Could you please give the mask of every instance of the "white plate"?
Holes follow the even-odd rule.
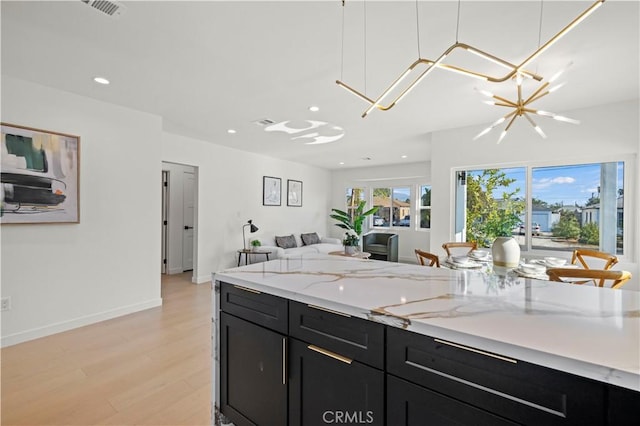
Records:
[[[481,264],[470,259],[465,256],[464,258],[462,257],[457,257],[457,256],[447,260],[448,264],[454,267],[461,268],[477,268],[482,267],[482,264]]]
[[[563,258],[551,257],[545,257],[544,259],[546,266],[551,267],[563,267],[567,264],[567,260]]]
[[[522,270],[520,268],[516,268],[515,267],[514,272],[520,276],[528,278],[540,279],[544,280],[548,280],[550,278],[544,273],[537,273],[533,274]]]
[[[541,265],[537,263],[529,263],[527,264],[523,264],[518,267],[518,270],[524,273],[526,273],[532,275],[540,275],[545,273],[546,269],[544,265]]]

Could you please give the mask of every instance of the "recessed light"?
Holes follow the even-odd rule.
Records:
[[[236,130],[234,129],[229,129],[228,128],[227,133],[231,134],[235,134],[236,132]]]
[[[95,77],[94,80],[97,83],[101,84],[106,85],[110,84],[110,81],[107,79],[103,77]]]
[[[310,106],[308,109],[313,112],[315,112],[319,111],[319,107],[317,106]]]
[[[339,165],[344,165],[345,163],[344,162],[340,162]]]
[[[406,159],[407,157],[407,155],[402,155],[401,158]]]

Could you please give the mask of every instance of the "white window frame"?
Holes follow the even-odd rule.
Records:
[[[372,205],[373,207],[374,191],[376,189],[390,189],[390,195],[391,205],[389,206],[390,210],[390,221],[389,226],[374,226],[372,217],[371,222],[371,228],[382,230],[393,229],[416,230],[416,218],[414,213],[416,210],[416,206],[415,195],[416,191],[412,184],[405,185],[378,185],[374,187],[371,187],[371,195]],[[409,214],[411,219],[409,227],[393,225],[393,198],[395,189],[409,189]]]
[[[416,205],[416,224],[417,230],[423,232],[431,230],[431,220],[430,218],[430,223],[429,227],[425,228],[421,227],[420,222],[421,214],[423,210],[427,210],[432,213],[432,207],[431,203],[427,206],[422,206],[421,200],[422,194],[422,188],[427,187],[432,191],[432,184],[424,184],[418,184],[416,188],[415,207]],[[431,218],[431,213],[429,217]]]
[[[640,225],[640,221],[634,220],[640,212],[634,208],[636,204],[638,173],[636,168],[637,160],[635,155],[604,155],[596,158],[588,156],[576,156],[575,158],[546,161],[517,162],[471,165],[452,169],[452,181],[457,182],[458,172],[471,170],[490,169],[495,168],[500,169],[522,167],[526,169],[525,195],[526,207],[525,227],[528,227],[531,222],[532,169],[541,167],[566,166],[585,164],[619,162],[624,163],[624,172],[623,185],[624,189],[623,220],[623,253],[616,255],[621,262],[633,262],[636,256],[637,244],[631,237],[639,232],[635,229]],[[528,255],[537,257],[550,256],[558,256],[562,253],[556,250],[532,249],[530,238],[526,238],[524,247],[521,246],[521,253],[524,258]],[[457,214],[456,196],[458,185],[452,185],[453,191],[451,199],[453,213]],[[456,239],[454,228],[452,237]]]

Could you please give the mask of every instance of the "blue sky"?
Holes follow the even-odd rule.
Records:
[[[565,205],[584,205],[591,196],[597,196],[600,179],[600,163],[588,164],[565,166],[542,167],[532,168],[532,196],[551,204],[562,202]],[[517,180],[506,191],[511,191],[519,187],[520,189],[519,196],[525,197],[525,168],[505,168],[506,175]],[[619,162],[618,167],[618,188],[623,188],[623,163]],[[502,193],[495,193],[494,197],[500,197]]]

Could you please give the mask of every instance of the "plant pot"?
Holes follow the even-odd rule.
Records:
[[[520,258],[520,247],[516,240],[512,237],[497,237],[492,245],[492,252],[493,264],[500,267],[514,268],[518,266]]]
[[[344,246],[344,251],[346,255],[354,255],[356,252],[356,246]]]

